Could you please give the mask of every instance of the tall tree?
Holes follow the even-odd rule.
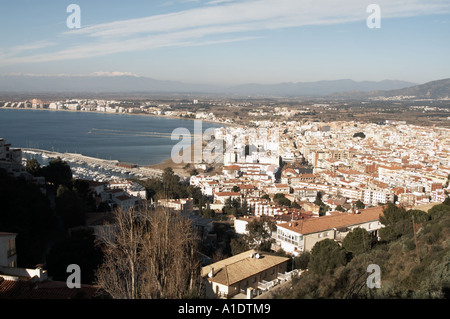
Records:
[[[308,265],[310,270],[314,272],[315,274],[322,275],[329,271],[333,272],[338,266],[345,265],[346,261],[346,257],[345,250],[335,241],[331,239],[325,239],[316,243],[311,250],[310,260]]]
[[[269,251],[271,247],[271,243],[273,242],[272,236],[272,232],[276,230],[276,226],[274,222],[270,221],[266,216],[260,217],[262,218],[252,220],[247,224],[246,229],[249,233],[244,237],[246,241],[248,246],[253,249]]]
[[[26,171],[36,177],[42,175],[42,169],[39,162],[38,163],[37,159],[31,159],[26,161]]]
[[[116,210],[116,221],[111,227],[107,227],[101,237],[104,243],[104,261],[97,273],[97,283],[114,298],[125,299],[146,299],[161,298],[174,299],[197,296],[199,291],[200,283],[199,279],[200,269],[200,264],[196,254],[198,241],[197,233],[193,228],[189,219],[165,209],[150,210],[148,207],[137,210],[133,209],[126,211]]]
[[[367,252],[371,247],[372,236],[363,228],[358,227],[349,233],[344,239],[342,243],[343,248],[347,251],[355,255]]]
[[[58,157],[57,159],[50,161],[48,165],[44,167],[42,171],[44,176],[48,182],[53,183],[57,187],[60,185],[69,186],[72,180],[72,172],[70,167],[67,162]]]

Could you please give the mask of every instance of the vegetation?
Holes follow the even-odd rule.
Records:
[[[246,227],[247,233],[246,235],[240,236],[235,238],[231,238],[230,244],[232,255],[235,255],[246,251],[250,249],[254,249],[258,251],[263,251],[270,252],[272,243],[273,243],[272,232],[276,230],[276,225],[266,217],[263,217],[249,221]]]
[[[407,211],[394,205],[387,205],[384,209],[383,221],[387,226],[380,231],[381,241],[367,247],[366,242],[369,238],[367,232],[360,229],[355,229],[347,235],[341,245],[334,241],[326,239],[317,243],[309,253],[300,254],[297,258],[302,258],[307,264],[308,271],[302,274],[301,278],[296,279],[285,289],[280,290],[271,297],[276,298],[329,298],[333,299],[354,298],[450,298],[450,205],[449,200],[442,204],[436,205],[426,213],[422,211]],[[367,285],[367,279],[370,274],[367,269],[370,264],[375,264],[379,266],[381,271],[381,287],[370,289]],[[415,228],[413,228],[413,215]]]
[[[50,202],[36,185],[21,178],[16,179],[8,176],[4,171],[0,169],[0,200],[1,204],[0,215],[0,230],[6,232],[17,233],[16,244],[18,254],[17,261],[19,267],[33,267],[37,264],[42,263],[45,252],[49,244],[52,232],[54,231],[56,223],[53,214]]]
[[[137,181],[146,188],[149,200],[151,198],[154,202],[160,199],[164,199],[171,198],[176,199],[192,197],[194,200],[194,204],[198,205],[199,203],[204,204],[203,196],[199,188],[188,185],[182,184],[179,176],[175,174],[172,168],[168,167],[164,171],[161,179],[157,178],[148,179],[143,181]]]
[[[356,137],[365,138],[366,137],[364,133],[362,132],[358,132],[354,134],[353,137],[355,138]]]
[[[284,196],[286,195],[282,193],[278,193],[274,195],[273,199],[275,203],[282,206],[286,206],[290,207],[291,205],[291,201]]]
[[[116,210],[115,215],[115,232],[112,232],[110,227],[105,228],[105,232],[101,237],[104,244],[104,259],[96,274],[97,284],[114,299],[174,299],[199,297],[200,291],[200,283],[198,279],[200,272],[200,263],[197,254],[197,239],[196,232],[190,223],[189,219],[168,210],[158,209],[152,211],[146,208],[138,210],[131,209],[127,211]]]
[[[223,209],[222,209],[224,214],[229,215],[235,215],[233,216],[238,217],[247,216],[249,213],[249,209],[247,201],[243,200],[242,202],[240,198],[238,199],[230,197],[226,199]]]
[[[65,281],[67,278],[67,266],[71,264],[78,264],[82,270],[81,275],[81,283],[86,284],[93,284],[95,279],[94,272],[101,263],[103,255],[100,247],[95,244],[95,236],[91,230],[80,229],[71,233],[70,237],[55,244],[52,248],[47,256],[47,270],[54,280]]]

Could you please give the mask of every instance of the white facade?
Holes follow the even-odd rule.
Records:
[[[386,203],[390,202],[394,202],[394,193],[388,190],[378,189],[365,189],[363,193],[363,202],[367,205],[371,205],[376,206],[380,203],[386,204]]]

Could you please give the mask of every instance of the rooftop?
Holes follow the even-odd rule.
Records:
[[[289,260],[289,258],[265,254],[259,254],[259,258],[255,258],[257,253],[255,250],[250,250],[220,261],[202,268],[202,277],[206,277],[212,268],[215,275],[207,280],[228,286],[233,284],[285,262]]]
[[[6,279],[0,277],[0,299],[92,299],[97,293],[100,288],[93,286],[82,285],[80,289],[70,289],[65,282],[60,282],[47,280],[42,282],[22,281],[4,280]]]
[[[379,216],[383,214],[383,207],[379,206],[361,210],[357,213],[343,213],[329,216],[325,216],[314,218],[304,219],[306,220],[280,224],[278,226],[298,233],[303,235],[318,232],[329,229],[340,228],[359,224],[367,222],[379,220]]]

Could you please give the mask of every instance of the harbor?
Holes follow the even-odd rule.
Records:
[[[36,159],[41,165],[46,166],[52,159],[61,158],[61,160],[66,161],[71,168],[74,178],[81,179],[87,179],[102,182],[106,182],[115,180],[132,179],[137,179],[158,178],[162,176],[163,170],[145,167],[134,164],[121,163],[117,160],[108,160],[96,158],[74,153],[63,153],[31,148],[22,148],[22,158],[25,165],[27,160]]]

